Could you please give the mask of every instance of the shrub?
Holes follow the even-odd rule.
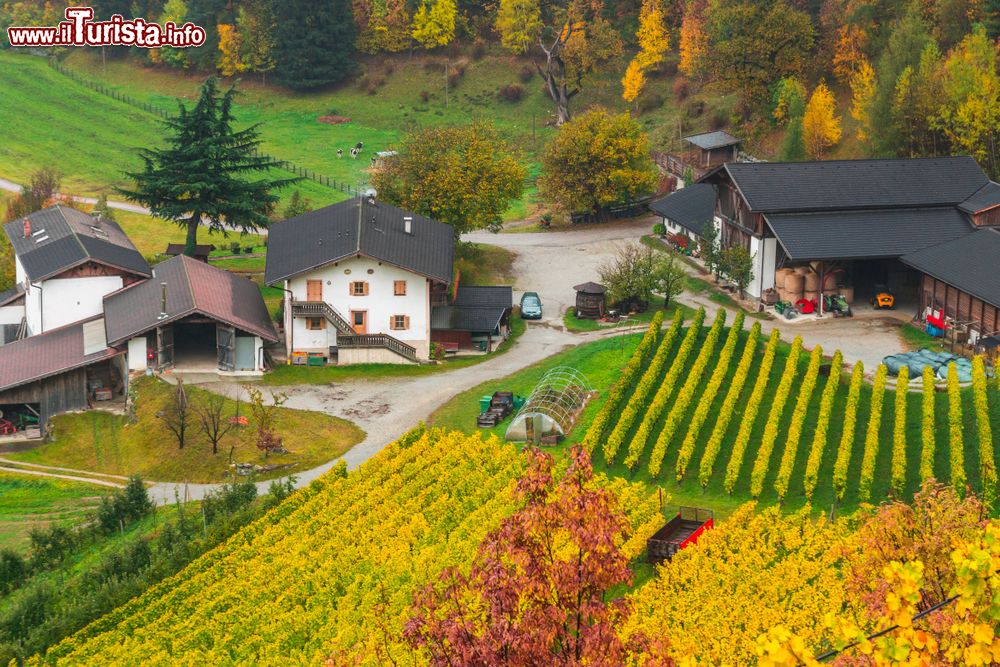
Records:
[[[33,567],[47,567],[57,564],[63,560],[76,545],[78,535],[66,526],[52,525],[44,529],[32,529],[29,534],[31,558]]]
[[[738,401],[749,374],[757,349],[761,329],[760,322],[755,322],[751,329],[741,358],[727,392],[723,400],[719,415],[708,440],[699,465],[699,481],[702,487],[706,487],[712,475],[715,461],[721,449],[722,442],[732,418],[735,413]],[[776,329],[772,334],[769,344],[769,348],[777,345],[779,338]]]
[[[922,423],[921,427],[922,439],[922,446],[919,472],[921,483],[934,477],[933,467],[936,443],[935,438],[935,379],[933,369],[929,366],[924,366],[922,381]]]
[[[822,346],[816,345],[810,355],[810,360],[797,397],[774,485],[775,490],[782,502],[786,496],[795,462],[805,422],[806,415],[818,378],[820,366],[822,362]]]
[[[733,323],[708,383],[699,400],[697,406],[689,424],[687,432],[680,448],[675,468],[677,482],[682,480],[694,452],[695,446],[710,411],[729,369],[729,365],[739,339],[739,335],[742,330],[745,316],[743,312],[739,312]]]
[[[19,586],[23,581],[27,573],[27,564],[22,556],[13,550],[8,549],[0,550],[0,595],[5,595]]]
[[[834,468],[833,483],[837,501],[842,500],[846,489],[847,474],[854,442],[858,408],[860,399],[860,391],[864,377],[864,368],[862,362],[857,362],[852,373],[843,422],[843,429]]]
[[[659,379],[662,369],[678,335],[683,321],[682,311],[677,309],[673,322],[666,335],[662,338],[652,361],[640,379],[621,415],[617,424],[605,442],[603,450],[605,459],[608,463],[613,463],[618,451],[628,434],[639,412],[645,408],[647,398]]]
[[[794,340],[783,372],[774,396],[770,412],[768,416],[753,468],[751,472],[751,493],[754,498],[758,497],[763,489],[764,479],[767,473],[781,421],[793,381],[798,371],[798,363],[802,350],[802,339],[797,336]]]
[[[208,523],[212,523],[221,516],[232,514],[247,507],[256,499],[257,493],[256,485],[250,478],[238,481],[230,482],[207,494],[202,501],[202,508],[205,519]]]
[[[984,505],[988,508],[992,508],[996,499],[997,481],[997,475],[992,437],[987,389],[988,385],[984,362],[982,356],[976,356],[972,363],[973,403],[976,420],[980,459],[982,492]]]
[[[464,72],[462,68],[457,67],[450,70],[447,77],[447,82],[449,86],[453,88],[456,87],[461,80]]]
[[[690,118],[698,118],[704,113],[705,107],[704,102],[699,100],[692,100],[685,106],[685,113]]]
[[[870,497],[879,443],[879,432],[882,420],[882,412],[887,374],[887,369],[884,364],[880,364],[877,369],[873,384],[871,402],[871,411],[867,428],[864,446],[858,496],[859,501],[867,502]]]
[[[948,366],[947,381],[950,460],[951,474],[951,484],[957,493],[961,494],[965,491],[966,479],[964,464],[964,446],[961,395],[956,364],[952,361]]]
[[[683,102],[690,95],[690,81],[683,77],[677,77],[672,86],[672,91],[678,102]]]
[[[746,403],[745,409],[737,436],[732,449],[727,467],[724,484],[727,493],[732,494],[742,466],[745,453],[756,418],[766,391],[772,367],[776,356],[780,334],[776,328],[771,335],[752,392]]]
[[[485,42],[481,39],[477,39],[474,43],[471,51],[471,55],[474,60],[478,61],[482,59],[486,54],[487,50],[487,46]]]
[[[234,241],[230,243],[229,247],[232,254],[239,254],[241,246],[239,242]]]
[[[514,83],[499,87],[498,94],[501,100],[509,102],[518,102],[523,98],[525,91],[522,85]]]
[[[822,394],[816,428],[806,466],[804,481],[804,488],[807,499],[811,499],[818,481],[818,476],[823,456],[827,443],[829,426],[831,419],[834,402],[839,388],[842,371],[843,359],[842,353],[838,349],[834,355],[831,365],[830,372]]]
[[[665,224],[661,222],[662,223],[655,223],[652,227],[652,232],[654,235],[663,236],[666,234],[666,228]]]
[[[617,411],[628,389],[643,366],[646,355],[656,341],[662,321],[662,312],[656,312],[647,330],[636,349],[623,370],[621,375],[609,391],[608,396],[584,437],[584,444],[588,451],[593,451],[594,447],[602,437],[609,424],[611,418]]]
[[[527,65],[523,65],[519,71],[519,80],[523,83],[527,83],[531,81],[535,75],[535,71],[534,67]]]
[[[646,444],[651,434],[652,428],[664,410],[675,385],[684,369],[687,358],[690,354],[704,321],[705,315],[704,308],[699,308],[692,321],[667,373],[654,396],[636,433],[630,442],[625,464],[630,470],[635,466],[645,449]]]
[[[649,472],[652,477],[658,477],[667,448],[686,414],[689,406],[695,397],[695,393],[701,382],[706,368],[712,357],[726,319],[726,310],[719,308],[712,326],[668,414],[651,453],[649,465]]]
[[[900,368],[898,375],[895,396],[895,418],[893,430],[893,443],[891,465],[891,487],[894,497],[901,497],[905,488],[906,478],[906,421],[907,399],[909,384],[909,369],[905,365]]]
[[[665,101],[661,95],[653,91],[648,91],[641,96],[640,96],[637,102],[637,108],[640,113],[646,113],[662,107]]]

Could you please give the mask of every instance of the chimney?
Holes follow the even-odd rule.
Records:
[[[31,235],[32,231],[30,220],[29,218],[25,217],[23,225],[23,237],[28,239]]]
[[[412,216],[404,216],[403,220],[404,224],[404,233],[412,235],[412,223],[413,219]]]
[[[162,320],[167,317],[167,282],[161,282],[161,311],[158,319]]]

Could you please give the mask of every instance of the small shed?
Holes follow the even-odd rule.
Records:
[[[192,256],[199,261],[207,263],[211,252],[217,249],[215,246],[210,244],[199,244],[195,246],[195,251]],[[172,257],[184,254],[185,244],[172,243],[168,245],[164,254]]]
[[[576,317],[584,319],[598,319],[604,317],[606,313],[606,289],[603,285],[592,282],[587,282],[574,286],[576,293]]]

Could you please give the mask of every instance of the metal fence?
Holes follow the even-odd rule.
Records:
[[[171,114],[162,108],[130,96],[84,77],[78,73],[63,66],[54,58],[50,58],[47,63],[54,70],[80,84],[96,92],[156,116],[162,119],[168,118]],[[363,190],[363,186],[350,184],[321,174],[290,161],[278,158],[269,154],[255,150],[255,156],[264,158],[275,163],[278,168],[288,171],[296,175],[313,181],[319,184],[355,197]]]

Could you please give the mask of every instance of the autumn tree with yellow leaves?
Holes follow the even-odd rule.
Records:
[[[803,137],[807,153],[812,159],[822,159],[827,149],[833,146],[840,140],[841,132],[840,117],[835,114],[835,99],[825,82],[821,82],[814,90],[807,104],[803,118]]]
[[[622,81],[623,89],[622,98],[628,102],[634,102],[645,86],[647,72],[664,61],[666,53],[669,48],[669,37],[664,20],[664,15],[661,5],[661,0],[644,0],[640,15],[639,27],[636,34],[640,50],[629,64]]]
[[[412,37],[426,49],[448,45],[454,38],[457,13],[456,0],[423,0],[413,17]]]

